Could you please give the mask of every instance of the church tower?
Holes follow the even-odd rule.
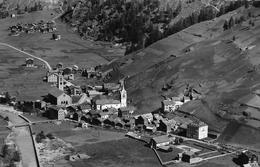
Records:
[[[59,73],[58,76],[57,85],[58,89],[62,90],[63,92],[64,90],[64,80],[63,75]]]
[[[121,97],[121,107],[127,107],[127,93],[124,86],[124,80],[121,84],[122,89],[121,89],[120,93]]]

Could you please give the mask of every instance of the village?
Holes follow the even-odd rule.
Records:
[[[46,21],[40,20],[39,22],[23,24],[19,23],[15,25],[9,27],[8,30],[10,31],[9,35],[12,36],[18,36],[22,34],[23,33],[29,34],[38,32],[43,33],[52,33],[52,40],[60,40],[61,38],[60,34],[57,34],[57,30],[56,26],[55,21]]]
[[[128,100],[127,91],[124,78],[117,83],[104,83],[100,80],[106,76],[106,73],[101,72],[100,67],[90,67],[85,69],[81,69],[76,65],[69,67],[65,67],[62,63],[58,63],[55,67],[47,71],[46,76],[42,77],[44,82],[48,83],[51,87],[50,91],[42,95],[42,99],[29,100],[10,96],[7,92],[3,92],[0,98],[0,103],[6,103],[23,112],[38,116],[41,115],[51,120],[76,122],[80,128],[89,128],[98,127],[109,130],[113,129],[124,132],[127,136],[135,140],[146,143],[155,153],[162,165],[166,165],[174,163],[197,164],[212,159],[234,154],[238,154],[243,157],[242,165],[247,166],[258,166],[257,156],[250,151],[244,148],[236,148],[216,142],[219,134],[210,130],[207,124],[195,117],[182,112],[179,108],[184,104],[200,98],[201,94],[195,91],[188,85],[179,96],[166,98],[161,103],[161,111],[142,114],[137,114],[136,107],[131,105]],[[24,68],[37,68],[33,58],[26,58]],[[75,84],[77,80],[83,79],[98,81],[96,85],[84,84]]]

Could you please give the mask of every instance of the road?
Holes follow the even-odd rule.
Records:
[[[13,46],[6,43],[4,43],[0,42],[0,45],[8,47],[13,49],[19,52],[29,56],[33,58],[37,59],[45,64],[48,69],[48,70],[52,70],[52,69],[49,63],[43,59],[31,54],[21,50],[22,49],[19,49]]]
[[[25,127],[14,128],[12,129],[15,135],[14,136],[14,140],[17,145],[18,146],[21,153],[22,159],[23,167],[36,167],[38,166],[37,162],[37,158],[34,150],[34,146],[29,129],[29,126],[23,126]],[[27,122],[21,118],[18,114],[14,113],[14,110],[10,107],[5,107],[0,105],[0,114],[4,116],[8,116],[9,120],[14,124],[24,124]]]

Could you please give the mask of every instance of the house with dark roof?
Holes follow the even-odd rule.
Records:
[[[46,111],[45,115],[46,113],[46,115],[49,119],[53,119],[64,120],[67,113],[66,109],[61,107],[54,106],[50,106]]]
[[[170,138],[166,135],[161,135],[163,136],[157,136],[151,139],[150,142],[150,146],[156,149],[156,148],[160,148],[158,147],[169,145],[171,142]]]
[[[78,109],[84,113],[88,113],[92,108],[90,103],[86,102],[83,103],[79,105],[78,104]]]
[[[48,95],[48,100],[47,98],[48,102],[49,102],[54,105],[65,106],[71,105],[72,103],[72,98],[68,95],[66,94],[62,91],[57,88],[52,88],[54,89],[51,89]]]
[[[26,67],[34,67],[34,59],[32,58],[26,58],[25,64],[26,62]]]

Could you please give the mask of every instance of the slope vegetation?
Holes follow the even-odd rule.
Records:
[[[210,21],[199,23],[154,44],[149,47],[138,52],[127,56],[110,64],[115,70],[107,77],[108,81],[115,81],[122,76],[127,77],[127,88],[130,94],[130,102],[137,106],[139,114],[154,111],[160,109],[162,100],[166,97],[178,96],[182,94],[187,84],[202,94],[202,99],[191,102],[183,106],[181,110],[191,113],[205,121],[215,130],[222,130],[226,125],[225,119],[243,119],[241,114],[242,110],[239,105],[238,99],[247,95],[260,88],[259,82],[260,78],[258,66],[260,58],[256,55],[259,54],[259,37],[260,33],[259,29],[260,23],[259,18],[259,9],[252,7],[248,9],[242,8]],[[240,18],[242,15],[245,20],[242,23],[236,24],[230,29],[223,31],[223,25],[225,20]],[[167,90],[163,89],[167,85]]]

